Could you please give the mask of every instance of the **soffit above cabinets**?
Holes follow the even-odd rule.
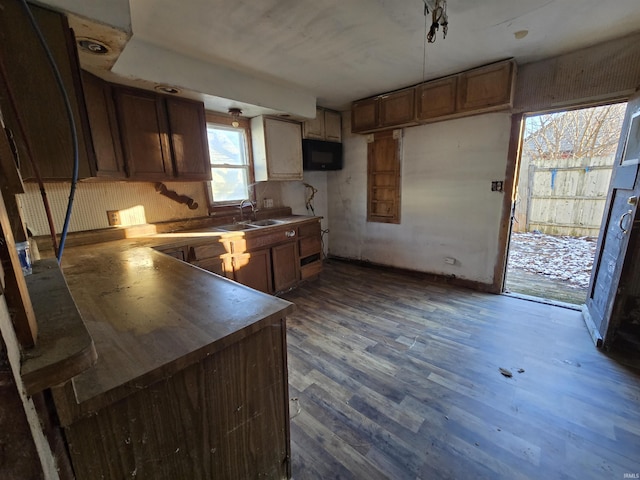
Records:
[[[126,32],[130,39],[114,64],[112,73],[130,82],[151,82],[180,81],[184,90],[204,97],[205,103],[223,111],[236,106],[249,113],[248,105],[274,112],[287,112],[302,117],[315,114],[310,103],[338,110],[347,109],[351,101],[469,69],[476,66],[511,57],[521,64],[557,55],[637,32],[640,21],[640,3],[636,0],[562,0],[447,0],[449,27],[446,39],[438,32],[436,43],[423,47],[425,20],[422,0],[350,0],[297,1],[269,0],[191,0],[184,2],[169,0],[115,0],[108,10],[97,0],[44,0],[50,5],[96,21]],[[181,68],[165,66],[168,62]]]

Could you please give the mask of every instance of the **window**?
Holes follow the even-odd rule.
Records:
[[[368,147],[368,193],[367,222],[400,223],[400,168],[401,130],[395,130],[375,133]]]
[[[221,116],[207,115],[207,133],[212,176],[212,180],[207,183],[212,207],[238,204],[244,199],[252,198],[251,184],[253,183],[252,176],[251,159],[248,146],[248,123],[245,119],[238,128],[231,127],[231,118]]]

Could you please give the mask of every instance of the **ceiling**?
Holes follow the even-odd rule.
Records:
[[[449,31],[445,39],[439,31],[436,43],[425,46],[423,0],[208,0],[119,0],[112,5],[123,10],[116,16],[110,8],[109,17],[130,18],[129,36],[119,41],[114,62],[100,67],[105,75],[114,75],[129,82],[168,83],[179,86],[189,95],[202,97],[209,108],[224,111],[231,106],[244,107],[245,113],[286,112],[302,117],[314,115],[308,105],[317,105],[340,110],[346,109],[352,101],[510,57],[523,64],[640,31],[640,0],[447,0]],[[82,16],[99,16],[98,0],[48,0],[53,4]],[[91,61],[81,54],[81,63],[91,66]],[[115,30],[129,27],[122,20]],[[109,19],[95,18],[100,23],[109,23]]]

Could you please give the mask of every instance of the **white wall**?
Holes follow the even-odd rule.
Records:
[[[282,205],[287,206],[291,206],[293,214],[304,215],[314,215],[324,217],[321,221],[321,226],[323,230],[328,229],[330,224],[329,217],[329,207],[327,193],[328,189],[327,184],[327,172],[317,171],[305,171],[303,181],[289,182],[281,182]],[[311,185],[318,190],[313,199],[313,212],[306,209],[306,201],[312,191],[303,184],[305,183]],[[323,246],[326,254],[328,250],[331,231],[323,235]]]
[[[329,223],[332,255],[425,272],[448,275],[491,285],[498,251],[498,238],[504,193],[491,192],[491,180],[504,180],[507,161],[510,127],[510,113],[494,113],[404,129],[402,163],[401,225],[366,223],[367,171],[367,137],[343,132],[344,160],[345,167],[342,171],[328,173]],[[455,265],[444,264],[445,257],[456,258]],[[350,125],[346,114],[342,124]]]
[[[303,182],[311,184],[318,189],[314,199],[315,214],[323,217],[324,246],[332,255],[414,270],[457,277],[489,284],[493,281],[503,194],[490,191],[491,181],[504,179],[510,130],[510,114],[495,113],[403,129],[401,225],[366,223],[367,169],[367,136],[351,134],[348,112],[343,119],[344,170],[334,172],[305,172],[302,182],[261,182],[258,186],[258,208],[263,207],[262,198],[274,198],[274,206],[290,206],[294,214],[312,214],[304,207],[308,191]],[[107,224],[106,211],[142,206],[148,223],[206,215],[206,202],[202,183],[167,184],[169,188],[193,197],[202,206],[196,211],[157,195],[151,183],[92,183],[80,183],[70,231],[106,228]],[[26,195],[19,196],[26,222],[37,236],[48,232],[36,185],[29,184]],[[62,226],[69,184],[49,184],[48,189],[58,230]],[[455,257],[456,265],[444,264],[444,257]]]

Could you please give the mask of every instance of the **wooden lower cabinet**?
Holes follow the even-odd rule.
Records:
[[[268,293],[273,292],[271,261],[271,254],[270,249],[265,249],[244,253],[234,254],[232,261],[233,269],[233,279],[242,284],[263,292]]]
[[[241,480],[253,478],[281,479],[290,477],[289,424],[285,318],[266,324],[259,330],[167,378],[147,386],[134,388],[130,395],[103,408],[91,415],[76,420],[64,427],[75,474],[78,480],[111,479],[216,479]]]
[[[294,286],[299,280],[298,254],[295,242],[291,242],[271,248],[273,272],[274,291],[278,292]]]
[[[172,257],[182,261],[186,261],[185,249],[182,247],[178,247],[176,248],[169,248],[161,251],[165,254]]]
[[[282,229],[269,231],[263,235],[232,241],[233,245],[232,250],[239,253],[233,253],[233,275],[226,274],[228,277],[253,288],[270,293],[281,292],[295,286],[301,281],[317,276],[322,271],[322,247],[320,217],[317,221],[307,222],[298,226],[288,226]]]
[[[318,275],[322,269],[322,244],[320,219],[319,221],[300,226],[298,230],[299,234],[299,253],[300,275],[302,281]]]
[[[259,235],[228,237],[207,242],[203,241],[195,242],[188,245],[174,244],[156,248],[161,252],[265,293],[277,293],[294,287],[301,281],[315,276],[322,271],[322,247],[320,218],[316,221],[303,223],[299,226],[290,225],[277,229],[270,229]]]
[[[190,263],[203,269],[221,276],[225,276],[225,270],[223,261],[219,258],[208,258],[210,259],[192,261]]]
[[[188,262],[201,268],[224,277],[227,270],[225,267],[225,256],[226,250],[224,245],[218,241],[210,244],[197,245],[193,246],[188,249]]]
[[[292,241],[274,247],[233,255],[232,261],[233,271],[233,280],[255,289],[267,293],[279,292],[292,287],[300,281],[300,273],[296,241]]]

